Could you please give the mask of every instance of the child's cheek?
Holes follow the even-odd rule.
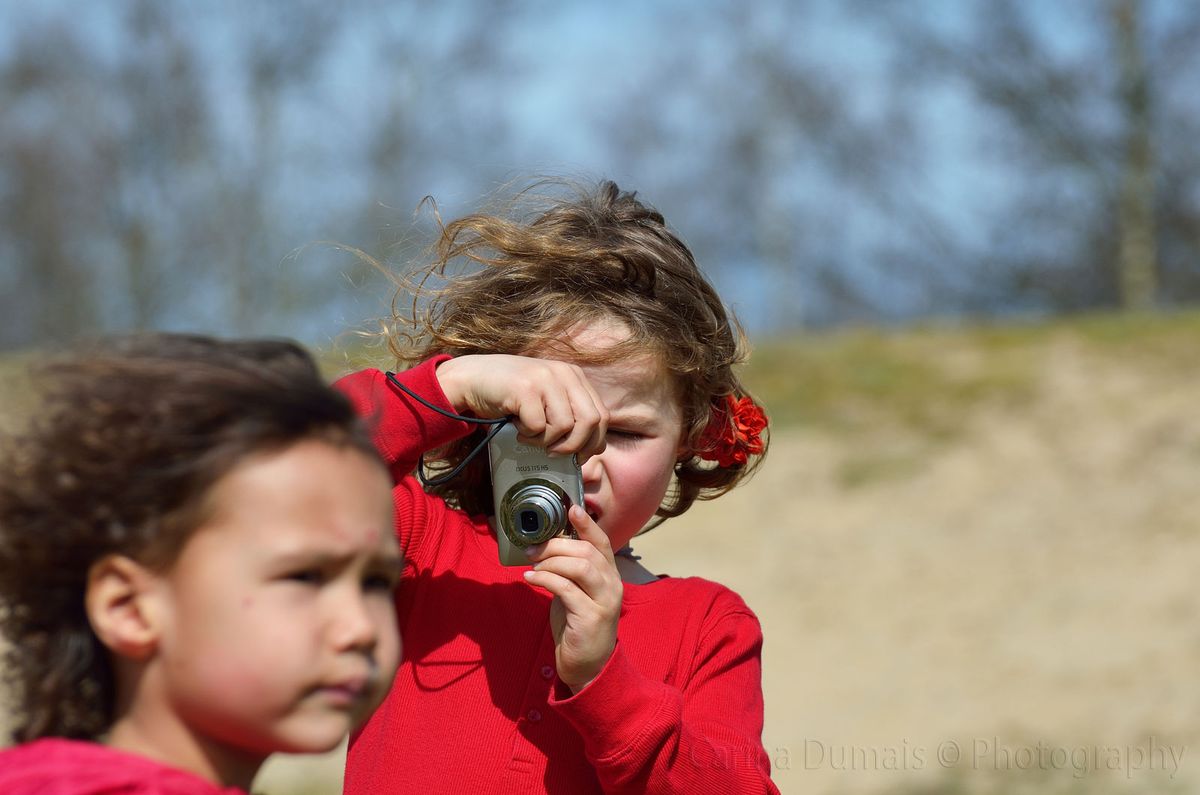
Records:
[[[213,624],[222,627],[223,631],[211,637],[211,685],[232,696],[253,701],[276,689],[288,669],[306,658],[305,649],[295,648],[293,641],[297,634],[306,630],[302,617],[284,609],[262,595],[244,594],[236,600],[235,615],[229,616],[230,620]]]
[[[215,663],[206,675],[206,687],[219,699],[227,703],[240,706],[251,704],[261,699],[270,685],[270,677],[263,676],[261,671],[245,666],[244,660],[226,658]]]

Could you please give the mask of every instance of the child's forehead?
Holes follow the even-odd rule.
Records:
[[[568,330],[567,337],[571,342],[582,349],[603,350],[627,341],[631,336],[630,328],[625,322],[619,319],[610,317],[605,317],[580,323]]]
[[[387,545],[391,539],[392,507],[389,480],[378,461],[353,448],[328,444],[319,440],[304,440],[281,450],[258,453],[243,460],[217,480],[207,492],[203,515],[196,532],[218,529],[268,548],[319,542],[327,546]]]
[[[560,333],[534,347],[527,355],[556,359],[581,364],[607,364],[615,362],[637,361],[646,365],[665,368],[663,358],[657,348],[650,345],[639,345],[628,325],[621,319],[607,316],[586,319],[569,326]]]
[[[670,371],[664,351],[652,344],[640,344],[624,321],[617,317],[604,316],[581,321],[570,327],[558,337],[522,354],[536,357],[554,359],[579,365],[588,372],[590,380],[606,382],[628,392],[627,397],[651,398],[655,403],[664,398],[678,404],[682,403],[683,385]]]

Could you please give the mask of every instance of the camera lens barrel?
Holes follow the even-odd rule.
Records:
[[[558,484],[538,478],[530,478],[517,483],[505,494],[500,507],[499,520],[503,531],[514,545],[525,547],[538,544],[563,532],[568,526],[567,513],[571,502]]]

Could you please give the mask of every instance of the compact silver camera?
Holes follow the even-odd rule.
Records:
[[[550,457],[542,447],[523,444],[517,441],[517,428],[510,423],[504,426],[489,442],[489,454],[500,563],[507,566],[529,565],[523,549],[538,544],[558,535],[576,536],[566,516],[571,504],[583,505],[583,488],[581,471],[575,456]]]

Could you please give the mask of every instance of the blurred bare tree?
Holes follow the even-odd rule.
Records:
[[[842,44],[868,54],[856,62],[839,55],[837,44],[822,41],[817,16],[830,13],[831,4],[810,0],[767,0],[749,5],[716,4],[707,15],[663,12],[680,35],[663,45],[645,71],[639,93],[615,116],[600,109],[619,159],[630,162],[634,171],[658,172],[670,163],[666,185],[656,188],[709,267],[726,273],[725,279],[758,279],[770,327],[788,327],[923,316],[966,305],[974,289],[963,262],[968,250],[964,232],[950,220],[931,186],[940,156],[936,142],[926,139],[917,94],[889,69],[887,50],[896,44],[888,27],[850,26],[856,38]]]
[[[230,168],[210,105],[208,76],[195,39],[172,9],[151,0],[130,0],[111,18],[121,45],[105,53],[94,40],[80,40],[74,20],[54,19],[23,30],[16,53],[3,64],[2,101],[9,110],[0,129],[1,171],[10,190],[5,191],[8,257],[17,274],[6,301],[15,311],[0,313],[0,346],[69,339],[108,330],[206,322],[250,329],[243,285],[260,282],[267,271],[259,242],[272,232],[262,218],[262,179],[245,180],[243,170]],[[210,263],[230,263],[234,272],[215,274]],[[245,256],[230,256],[228,241],[235,241]],[[254,156],[253,163],[271,162]]]
[[[112,150],[116,145],[110,136],[98,136],[92,133],[110,113],[100,66],[66,27],[46,31],[39,41],[20,41],[0,77],[0,103],[7,110],[0,117],[0,163],[4,169],[0,187],[0,221],[3,225],[3,258],[18,267],[3,280],[4,305],[0,317],[0,340],[56,337],[91,327],[98,312],[91,285],[93,275],[82,266],[84,252],[78,250],[70,228],[102,223],[104,211],[92,191],[93,186],[112,183]],[[63,84],[61,101],[44,96],[45,86]]]
[[[747,6],[716,4],[683,16],[670,3],[661,13],[681,35],[663,44],[643,73],[639,91],[620,115],[597,110],[620,157],[649,173],[671,163],[666,197],[710,262],[761,280],[775,325],[815,324],[967,312],[992,313],[1029,309],[1056,311],[1111,306],[1136,309],[1200,299],[1200,156],[1194,144],[1200,129],[1200,67],[1200,6],[1138,0],[1110,0],[1046,7],[1010,0],[886,4],[865,0],[849,7],[864,23],[849,26],[858,60],[847,59],[815,31],[830,29],[812,23],[832,7],[818,0],[766,0]],[[959,152],[946,151],[946,140],[958,140]]]
[[[991,231],[978,257],[998,279],[991,285],[997,300],[1029,301],[1058,310],[1114,305],[1134,309],[1200,299],[1200,161],[1194,143],[1200,133],[1200,96],[1193,89],[1200,77],[1200,6],[1138,0],[1092,0],[1086,3],[1038,6],[1011,0],[988,0],[958,6],[959,25],[938,24],[937,17],[892,5],[886,18],[899,44],[897,64],[910,90],[928,90],[931,84],[962,86],[980,105],[988,150],[979,154],[1008,170],[1007,199],[992,218]]]
[[[130,2],[123,23],[132,45],[98,75],[116,118],[89,128],[112,141],[105,151],[107,161],[106,178],[93,184],[91,200],[106,211],[97,224],[72,229],[72,238],[103,246],[112,241],[113,271],[122,273],[113,290],[100,287],[99,273],[92,274],[95,294],[123,308],[133,329],[155,327],[177,302],[177,295],[190,291],[206,257],[200,252],[211,252],[211,217],[219,205],[210,194],[217,146],[201,65],[185,32],[178,29],[169,12],[151,0]],[[99,262],[85,255],[79,264],[97,271]],[[49,96],[63,87],[61,82],[40,87]],[[55,146],[55,129],[47,130],[47,145]],[[116,321],[123,309],[115,308],[105,320]],[[94,332],[97,326],[62,331],[78,333]]]
[[[258,4],[197,7],[180,2],[127,0],[90,10],[92,26],[62,15],[14,17],[23,25],[10,52],[0,53],[0,227],[0,349],[112,331],[154,327],[188,327],[235,333],[301,333],[310,314],[329,310],[340,270],[362,281],[369,274],[354,260],[293,256],[307,244],[328,238],[382,252],[390,241],[368,230],[411,214],[441,161],[456,162],[456,129],[477,123],[479,89],[470,98],[446,89],[450,83],[492,80],[505,61],[495,45],[508,4],[470,13],[454,6],[414,22],[412,7],[361,1],[338,4],[284,0]],[[362,99],[330,106],[330,58],[346,31],[385,56],[366,83],[359,72],[345,88]],[[477,133],[493,147],[502,147],[507,129],[494,118]],[[338,136],[340,113],[361,128],[355,136]],[[435,22],[446,29],[433,37],[427,28]],[[418,105],[407,91],[425,92]]]

